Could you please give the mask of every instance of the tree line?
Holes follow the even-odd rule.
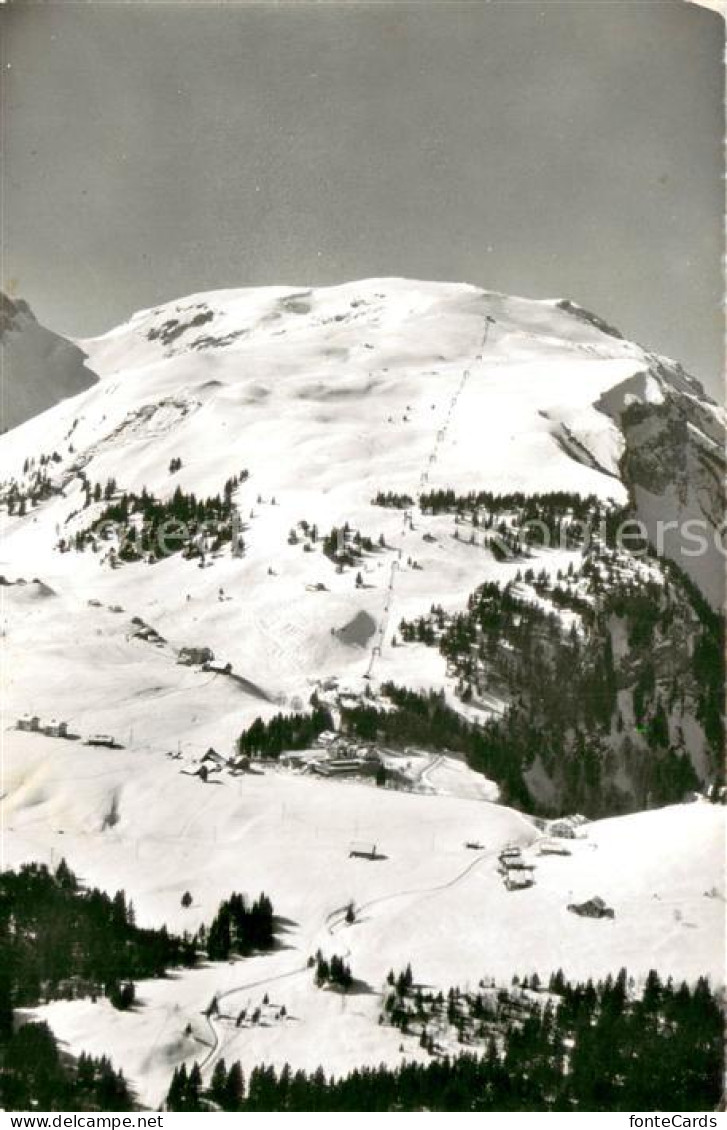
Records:
[[[414,499],[408,494],[389,491],[378,491],[372,500],[372,505],[385,508],[402,509],[406,509],[414,505]]]
[[[237,748],[240,754],[277,759],[281,753],[287,750],[299,750],[309,748],[321,732],[335,728],[333,718],[329,710],[324,706],[316,705],[310,714],[297,713],[287,714],[279,713],[266,722],[259,717],[241,733],[237,741]]]
[[[165,1104],[169,1110],[281,1111],[605,1111],[652,1110],[701,1111],[716,1109],[722,1089],[722,1012],[719,998],[704,977],[693,986],[663,980],[652,970],[639,994],[624,969],[617,976],[594,982],[569,983],[559,971],[544,988],[535,975],[510,988],[495,991],[495,1021],[483,994],[471,994],[468,1006],[488,1034],[477,1051],[437,1052],[419,1038],[419,1046],[428,1053],[426,1061],[357,1069],[339,1077],[326,1074],[322,1067],[313,1072],[256,1066],[246,1079],[239,1064],[218,1063],[206,1088],[197,1065],[176,1069]],[[425,1003],[417,1015],[417,988],[407,976],[395,979],[396,990],[412,1010],[409,1030],[413,1036],[425,1030],[432,1017]],[[441,996],[442,1011],[454,1021],[462,1014],[464,995],[457,989]]]

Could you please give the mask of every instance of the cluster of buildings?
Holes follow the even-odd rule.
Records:
[[[519,890],[534,886],[535,882],[535,865],[525,860],[522,855],[522,850],[520,846],[513,844],[508,844],[500,851],[498,870],[508,891]]]
[[[232,674],[232,663],[216,660],[213,650],[206,646],[184,646],[179,651],[177,657],[177,663],[181,665],[201,667],[204,671],[227,675]]]
[[[354,739],[329,731],[324,731],[314,741],[312,750],[290,753],[280,759],[281,764],[329,778],[346,777],[376,776],[382,765],[381,755],[375,747],[361,744]]]
[[[257,771],[255,767],[268,764],[293,769],[305,773],[313,773],[327,778],[374,776],[381,770],[382,762],[379,752],[369,746],[362,746],[354,741],[333,733],[324,733],[317,739],[312,748],[284,753],[273,761],[236,754],[228,757],[210,747],[199,760],[193,770],[181,770],[199,777],[205,782],[214,776],[224,772],[234,776]],[[175,754],[169,753],[170,757],[181,757],[180,753]]]
[[[209,647],[203,646],[186,646],[179,649],[177,660],[178,664],[189,666],[203,666],[214,661],[215,657],[213,652]]]
[[[232,777],[250,771],[250,758],[245,755],[226,757],[216,751],[213,747],[209,747],[197,764],[196,770],[181,770],[187,775],[193,775],[199,777],[203,782],[207,782],[211,777],[224,771],[228,772]],[[176,759],[181,758],[181,753],[168,755]]]
[[[43,723],[37,715],[24,715],[16,721],[16,730],[44,735],[48,737],[79,741],[80,735],[70,732],[68,722],[53,719],[48,722]],[[122,748],[114,737],[104,734],[93,734],[85,739],[85,745],[100,746],[116,749]]]
[[[546,836],[537,842],[537,853],[542,856],[571,856],[571,850],[566,841],[584,837],[587,818],[578,814],[539,823]],[[519,845],[512,843],[505,846],[500,852],[498,869],[507,890],[511,891],[535,886],[535,864],[526,860]]]
[[[557,819],[547,822],[546,829],[549,836],[567,839],[572,839],[581,838],[586,835],[584,826],[590,821],[584,816],[579,814],[575,814],[570,816],[561,817]]]
[[[135,629],[132,635],[133,637],[158,646],[164,645],[166,641],[155,628],[148,624],[140,617],[135,616],[131,619]]]
[[[40,718],[36,715],[25,715],[17,720],[16,727],[18,730],[42,734],[49,737],[57,738],[76,739],[77,735],[71,734],[68,729],[68,723],[65,721],[60,721],[53,719],[48,722],[41,722]]]

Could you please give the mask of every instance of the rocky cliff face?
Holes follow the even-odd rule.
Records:
[[[38,323],[27,302],[0,293],[0,346],[3,375],[0,397],[0,426],[3,431],[13,428],[66,398],[88,389],[98,378],[86,365],[86,356],[76,345]]]
[[[653,543],[684,570],[698,586],[715,609],[725,607],[725,552],[727,548],[724,535],[726,462],[724,425],[720,409],[707,397],[699,384],[678,366],[653,356],[647,369],[631,377],[605,395],[597,405],[615,421],[625,440],[620,470],[637,515],[645,524]]]

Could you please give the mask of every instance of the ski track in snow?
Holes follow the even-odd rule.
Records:
[[[397,890],[367,901],[356,907],[356,921],[362,913],[404,898],[431,896],[454,887],[485,862],[497,858],[498,850],[492,849],[479,855],[451,878],[434,886]],[[307,961],[304,965],[295,967],[269,977],[246,982],[214,995],[217,1004],[243,992],[263,987],[307,973],[312,973]],[[212,1033],[213,1045],[199,1064],[202,1072],[211,1070],[219,1055],[225,1049],[218,1025],[214,1023],[215,1016],[208,1011],[205,1015]],[[335,937],[335,927],[344,925],[347,906],[337,908],[326,915],[319,933],[328,937]],[[347,959],[353,956],[351,948],[344,943],[341,957]],[[313,941],[308,948],[313,954],[316,950],[316,945]]]

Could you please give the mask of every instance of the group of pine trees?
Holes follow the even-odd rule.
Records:
[[[448,513],[477,515],[478,520],[501,515],[515,516],[519,524],[538,519],[550,525],[562,520],[572,520],[579,523],[590,523],[595,527],[607,519],[611,519],[615,510],[613,504],[604,502],[593,494],[584,496],[573,492],[562,491],[528,494],[520,491],[500,493],[485,490],[471,491],[466,494],[460,494],[450,488],[433,490],[422,494],[419,499],[420,510],[426,514],[437,514]]]
[[[399,509],[408,509],[414,505],[414,500],[409,494],[389,491],[378,491],[372,501],[372,505],[388,508]]]
[[[60,488],[52,482],[49,471],[52,464],[60,463],[63,459],[56,450],[49,454],[42,454],[36,458],[28,457],[24,460],[22,485],[14,478],[0,486],[0,501],[5,504],[9,515],[25,516],[28,510],[28,505],[35,507],[55,493],[59,493]]]
[[[244,471],[227,479],[221,494],[212,497],[200,498],[177,487],[169,499],[159,499],[145,488],[139,492],[119,492],[115,480],[109,479],[103,488],[99,482],[93,485],[84,477],[85,507],[93,502],[106,504],[92,526],[78,531],[69,539],[61,539],[58,549],[83,551],[87,546],[98,547],[98,533],[115,526],[121,535],[116,559],[127,562],[144,559],[154,561],[179,553],[188,558],[203,557],[206,551],[215,552],[234,539],[236,553],[245,548],[240,533],[234,529],[234,509],[232,498],[236,489],[249,475]],[[170,463],[170,471],[181,469],[180,459]]]
[[[451,489],[440,489],[420,495],[419,503],[423,514],[455,514],[454,538],[462,539],[458,527],[463,523],[471,525],[470,543],[475,544],[477,529],[485,531],[482,544],[488,547],[497,560],[531,556],[531,550],[545,547],[567,549],[578,549],[594,544],[646,553],[648,546],[642,534],[626,531],[626,521],[631,515],[628,509],[604,502],[593,495],[583,496],[564,491],[529,495],[519,492],[498,494],[488,491],[473,491],[461,496]]]
[[[364,554],[374,552],[376,548],[386,548],[385,536],[381,533],[376,544],[370,536],[362,534],[360,530],[352,528],[349,522],[345,522],[340,526],[332,527],[328,533],[321,536],[317,525],[301,519],[289,532],[287,540],[289,545],[299,545],[301,541],[304,552],[311,552],[320,541],[322,551],[337,567],[341,573],[346,567],[356,567],[360,564]]]
[[[136,926],[133,908],[121,890],[112,897],[97,889],[85,889],[62,860],[55,872],[40,864],[26,864],[17,872],[8,870],[0,876],[0,1101],[4,1109],[79,1110],[133,1110],[133,1099],[121,1072],[114,1070],[108,1060],[83,1055],[75,1062],[61,1056],[52,1033],[45,1023],[15,1024],[14,1010],[53,999],[106,994],[115,1008],[130,1008],[135,1001],[134,978],[163,976],[168,967],[195,964],[196,945],[191,939],[174,937],[164,929],[142,929]]]
[[[359,530],[352,530],[347,521],[342,527],[333,527],[323,540],[323,553],[341,567],[345,566],[354,567],[359,563],[364,553],[373,552],[375,547],[371,537],[361,534]],[[382,534],[378,543],[380,548],[384,548],[385,542]]]
[[[169,1111],[182,1112],[198,1112],[202,1110],[219,1110],[229,1112],[241,1111],[245,1096],[245,1081],[239,1062],[234,1063],[228,1071],[224,1059],[220,1059],[215,1065],[208,1088],[204,1086],[201,1072],[196,1062],[188,1073],[185,1065],[175,1069],[164,1107]]]
[[[315,983],[320,988],[330,986],[340,989],[346,992],[352,987],[354,980],[350,967],[346,961],[338,955],[332,955],[330,959],[325,958],[319,950],[315,957]]]
[[[250,905],[243,894],[234,893],[222,902],[206,934],[207,955],[212,960],[226,960],[232,955],[246,956],[255,951],[264,951],[273,948],[275,937],[275,921],[272,904],[269,898],[263,893]]]
[[[724,713],[725,659],[727,655],[725,626],[725,616],[712,609],[696,585],[674,562],[666,560],[663,565],[667,576],[674,584],[681,586],[687,597],[699,625],[692,656],[692,671],[696,685],[697,701],[696,713],[712,750],[723,751],[725,743]]]
[[[282,751],[307,749],[321,733],[334,728],[333,718],[329,710],[324,706],[316,705],[310,714],[296,713],[288,715],[280,713],[265,723],[259,716],[238,738],[237,747],[240,754],[276,759]]]

